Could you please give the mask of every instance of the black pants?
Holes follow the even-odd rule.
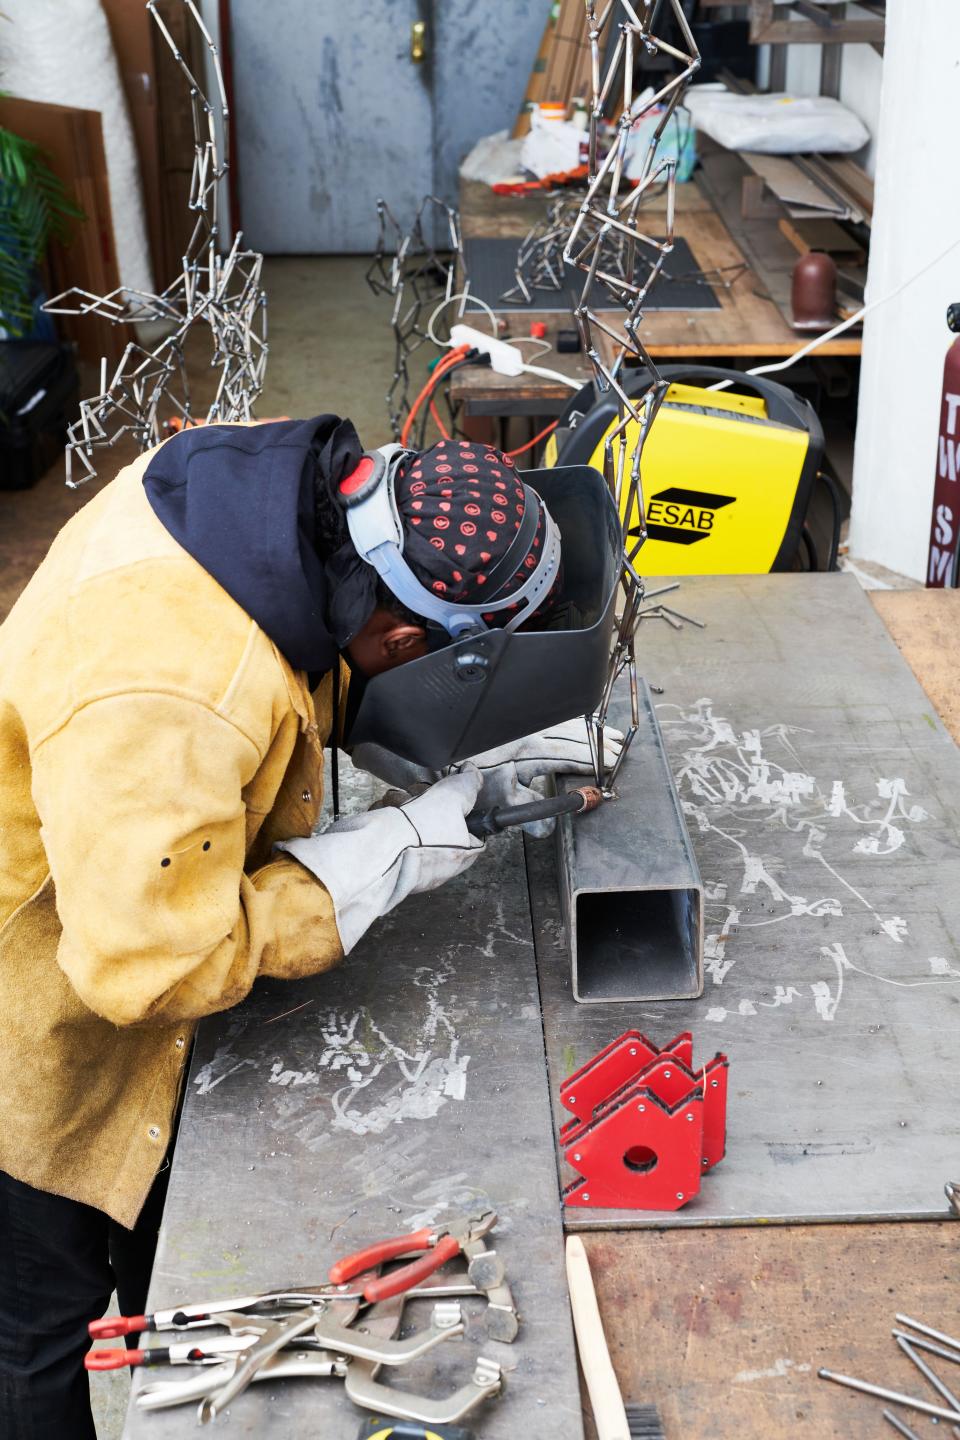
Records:
[[[165,1162],[134,1230],[126,1230],[92,1207],[28,1187],[0,1171],[0,1437],[4,1440],[96,1440],[84,1357],[90,1346],[87,1323],[103,1315],[116,1288],[121,1314],[143,1314],[170,1166]]]

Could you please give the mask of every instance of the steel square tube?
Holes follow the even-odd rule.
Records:
[[[648,685],[640,681],[639,729],[616,783],[617,796],[589,815],[562,818],[557,825],[560,897],[571,960],[573,997],[580,1003],[698,998],[703,992],[703,884],[686,827]],[[610,722],[624,728],[630,712],[627,685],[620,683],[610,707]]]

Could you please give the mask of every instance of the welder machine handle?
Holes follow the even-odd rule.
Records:
[[[511,806],[498,806],[486,812],[475,812],[467,817],[467,829],[471,835],[483,839],[502,833],[505,829],[568,814],[582,814],[597,808],[603,802],[603,793],[596,786],[584,786],[559,795],[528,803]]]

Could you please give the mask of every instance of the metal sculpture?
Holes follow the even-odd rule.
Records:
[[[394,440],[399,440],[411,404],[409,363],[414,353],[429,339],[429,320],[441,306],[454,299],[460,299],[458,318],[462,318],[469,288],[464,263],[459,213],[434,195],[423,196],[409,231],[404,232],[383,198],[377,201],[378,235],[374,257],[365,275],[373,294],[392,297],[391,325],[395,342],[394,373],[385,399]],[[433,236],[439,232],[449,242],[447,248],[433,244]],[[460,292],[456,292],[458,267],[463,277]]]
[[[634,563],[647,535],[640,466],[644,444],[669,387],[638,337],[644,301],[673,247],[676,174],[676,159],[657,157],[660,139],[701,60],[680,0],[608,0],[598,16],[596,0],[585,0],[591,51],[591,97],[587,188],[563,249],[563,260],[586,274],[574,316],[600,392],[613,390],[618,399],[618,423],[609,431],[604,450],[604,473],[619,506],[623,528],[622,609],[615,636],[607,685],[599,710],[589,720],[598,784],[610,791],[640,722],[635,639],[645,588]],[[630,683],[631,715],[624,746],[612,769],[603,770],[603,734],[614,687],[625,671]],[[634,62],[641,52],[673,58],[680,68],[642,104],[633,97]],[[638,180],[626,180],[625,163],[630,129],[660,105],[663,109],[650,140]],[[654,185],[665,186],[666,211],[664,239],[651,238],[641,226],[641,204]],[[641,398],[631,400],[619,380],[626,355],[638,355],[652,382]],[[595,298],[598,286],[625,310],[621,331],[599,316]],[[658,37],[652,29],[657,13],[674,16],[684,50]],[[611,144],[601,159],[599,137],[615,92],[619,111]],[[604,72],[600,47],[616,14],[619,18],[619,34]],[[617,346],[612,364],[606,366],[597,348],[595,333],[599,329]],[[629,450],[627,428],[635,424],[638,438]],[[651,260],[641,277],[636,274],[640,255]],[[609,263],[613,243],[618,263]]]
[[[168,331],[152,349],[135,341],[128,343],[111,377],[102,361],[100,393],[81,402],[79,419],[69,427],[66,454],[67,485],[73,488],[96,476],[95,454],[130,434],[143,452],[163,439],[161,407],[168,407],[175,425],[252,419],[252,408],[262,389],[267,357],[266,328],[266,295],[261,282],[262,254],[241,247],[241,232],[236,232],[226,254],[220,254],[219,190],[228,168],[226,94],[217,50],[193,0],[182,0],[209,54],[216,87],[215,101],[210,101],[157,11],[156,0],[148,0],[147,7],[189,86],[195,149],[188,208],[197,216],[177,277],[164,291],[154,294],[121,288],[101,297],[75,287],[51,299],[44,308],[51,314],[98,315],[117,325],[162,324]],[[212,345],[211,367],[220,371],[215,397],[200,416],[194,413],[185,360],[185,344],[190,333],[201,323],[209,327]],[[218,144],[215,114],[222,120],[223,154]],[[72,472],[75,458],[84,470],[78,479]]]

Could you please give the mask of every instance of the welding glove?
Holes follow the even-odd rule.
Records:
[[[399,807],[387,807],[337,821],[324,834],[278,842],[276,849],[286,852],[310,871],[325,886],[333,901],[337,926],[344,953],[348,954],[372,923],[396,907],[408,895],[435,889],[473,864],[484,845],[467,831],[465,817],[474,809],[482,780],[475,766],[466,764],[457,772],[435,783],[425,793]]]
[[[578,717],[469,758],[453,767],[454,771],[469,763],[480,768],[483,784],[476,808],[486,811],[495,807],[527,803],[542,797],[530,784],[537,777],[559,774],[590,776],[594,773],[585,719]],[[390,784],[412,791],[436,779],[436,774],[375,745],[363,744],[354,748],[354,762]],[[604,770],[608,769],[617,761],[624,739],[622,732],[608,725],[604,734]],[[552,818],[524,825],[525,832],[537,839],[552,834],[555,822]]]
[[[577,717],[510,743],[471,757],[469,763],[479,768],[483,781],[477,807],[485,811],[496,807],[523,804],[543,798],[531,785],[536,778],[560,775],[594,776],[594,768],[585,718]],[[604,729],[603,770],[607,770],[618,760],[625,736],[618,729],[608,726]],[[549,818],[522,826],[526,834],[542,839],[553,832],[556,820]]]

